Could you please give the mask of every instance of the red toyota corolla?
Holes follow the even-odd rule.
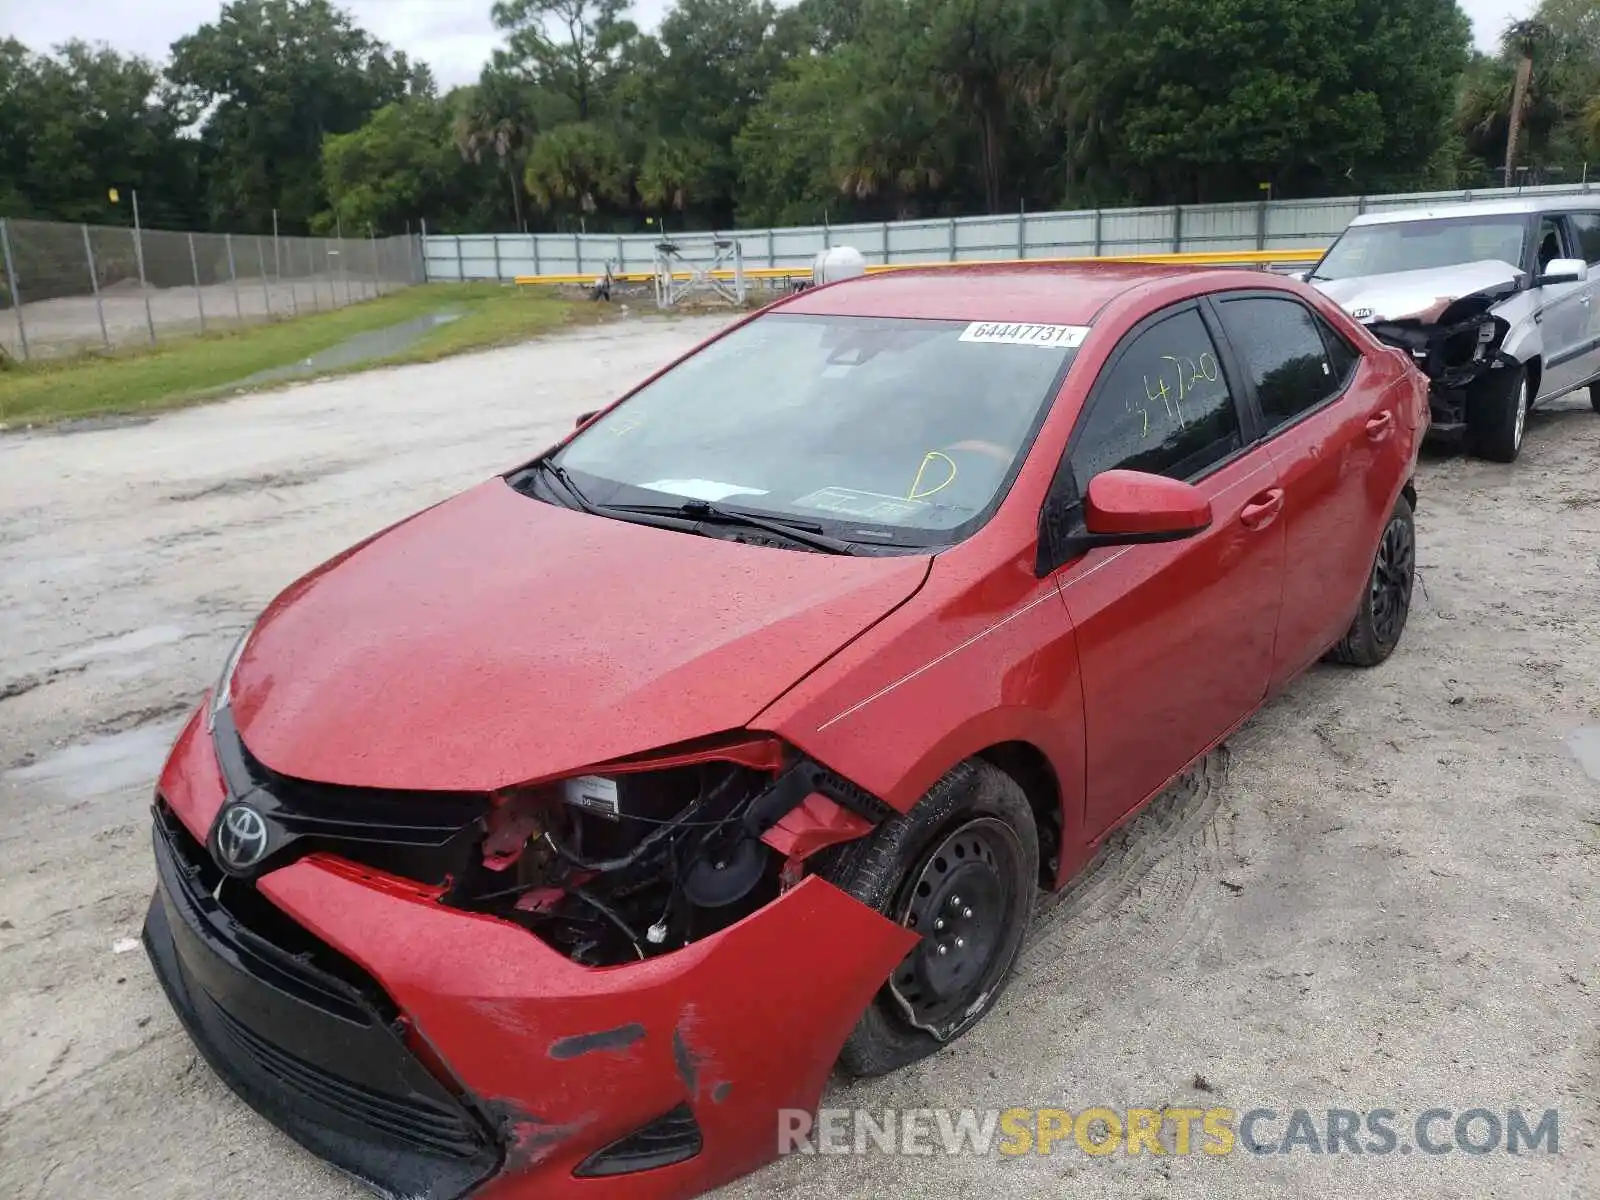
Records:
[[[883,1073],[933,1051],[975,1025],[1002,994],[1040,888],[1060,887],[1112,830],[1320,656],[1370,666],[1389,656],[1405,624],[1413,581],[1412,471],[1428,412],[1426,379],[1308,287],[1266,274],[1122,265],[915,271],[847,281],[790,297],[727,330],[588,421],[561,446],[359,544],[286,589],[241,641],[164,766],[155,803],[156,890],[144,939],[169,998],[208,1060],[241,1096],[308,1147],[388,1195],[439,1198],[680,1197],[723,1183],[776,1155],[779,1110],[814,1108],[831,1070]]]

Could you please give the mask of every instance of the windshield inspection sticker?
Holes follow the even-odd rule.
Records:
[[[905,522],[927,511],[928,506],[919,500],[906,499],[835,486],[829,486],[799,498],[793,502],[797,507],[862,520],[875,521],[884,524],[895,524]]]
[[[1043,324],[975,322],[968,325],[958,340],[965,342],[1036,346],[1045,348],[1068,349],[1081,347],[1089,332],[1089,327]]]
[[[714,503],[737,495],[766,495],[766,490],[695,478],[691,479],[665,479],[639,485],[648,489]]]

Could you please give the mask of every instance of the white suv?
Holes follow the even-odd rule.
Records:
[[[1593,303],[1600,284],[1600,197],[1556,196],[1396,210],[1357,217],[1305,277],[1384,341],[1408,350],[1430,381],[1434,433],[1463,433],[1472,453],[1501,462],[1513,461],[1521,449],[1527,411],[1533,404],[1587,386],[1593,406],[1600,413],[1600,304]]]

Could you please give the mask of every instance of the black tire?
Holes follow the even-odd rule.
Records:
[[[1594,383],[1589,386],[1589,394],[1592,408],[1598,413],[1600,413],[1600,383]]]
[[[1531,406],[1528,371],[1524,366],[1515,370],[1513,379],[1503,395],[1483,397],[1478,404],[1469,404],[1467,415],[1467,448],[1474,456],[1501,463],[1511,463],[1518,457],[1523,443],[1527,414]]]
[[[911,906],[935,904],[954,926],[944,936],[945,954],[936,958],[935,948],[941,944],[930,928],[921,943],[899,964],[865,1011],[842,1048],[839,1064],[849,1074],[861,1077],[881,1075],[925,1057],[967,1031],[994,1006],[1012,972],[1031,918],[1039,875],[1038,837],[1029,801],[1015,780],[989,763],[968,760],[949,771],[907,815],[890,819],[870,836],[825,852],[817,873],[851,895],[902,924],[933,925],[932,912],[919,922]],[[968,901],[950,908],[951,889],[970,886]],[[965,948],[949,953],[963,931],[976,932]],[[954,1014],[941,1022],[933,1006],[941,1000]],[[938,884],[917,895],[925,871]],[[952,986],[938,990],[931,982],[948,977]],[[914,1024],[913,1013],[925,1017],[933,1028]],[[987,862],[967,846],[983,847]]]
[[[1415,575],[1415,536],[1412,508],[1403,494],[1397,501],[1382,534],[1369,579],[1354,619],[1346,635],[1326,656],[1330,661],[1363,668],[1376,666],[1386,660],[1398,644],[1407,620]]]

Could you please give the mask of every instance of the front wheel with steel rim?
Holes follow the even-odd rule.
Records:
[[[1030,920],[1039,874],[1038,837],[1028,799],[1014,779],[987,762],[972,760],[954,767],[906,816],[892,818],[868,837],[819,855],[817,873],[922,938],[892,973],[842,1047],[839,1065],[855,1076],[878,1075],[920,1059],[963,1034],[994,1007],[1012,971]]]
[[[1489,384],[1481,394],[1470,397],[1467,411],[1468,445],[1473,454],[1492,461],[1510,463],[1517,458],[1522,447],[1528,412],[1531,405],[1530,376],[1527,367],[1516,368],[1509,379],[1502,381],[1505,371],[1490,372],[1484,383]]]
[[[1371,572],[1356,615],[1346,635],[1327,656],[1333,661],[1363,667],[1373,667],[1386,660],[1398,644],[1408,617],[1415,576],[1415,536],[1412,508],[1402,495],[1397,501],[1381,536]]]

